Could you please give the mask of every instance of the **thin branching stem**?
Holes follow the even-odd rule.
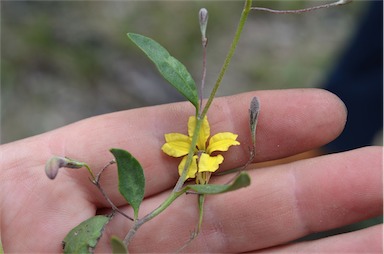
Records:
[[[95,182],[99,182],[99,180],[101,176],[101,175],[104,171],[105,170],[111,165],[115,164],[117,162],[114,160],[112,160],[106,164],[98,173],[94,179]]]
[[[203,91],[206,73],[206,45],[203,45],[203,66],[202,81],[200,89],[200,107],[196,119],[196,125],[192,136],[190,149],[187,158],[183,171],[169,197],[156,209],[142,218],[134,221],[134,224],[124,239],[124,243],[128,246],[137,231],[142,225],[155,217],[165,210],[176,199],[187,191],[187,188],[183,188],[183,185],[186,179],[188,171],[193,159],[196,145],[203,120],[206,115],[220,85],[236,49],[249,13],[252,10],[257,10],[268,11],[278,13],[297,13],[309,11],[322,8],[327,8],[333,6],[345,4],[352,0],[340,0],[334,3],[310,8],[292,11],[278,11],[264,8],[252,7],[252,0],[245,0],[245,4],[240,19],[235,35],[229,50],[209,98],[203,109],[202,109],[202,103]],[[246,167],[253,161],[255,154],[255,143],[251,149],[250,147],[250,159],[245,166]],[[199,219],[199,225],[201,224],[202,216]]]
[[[240,19],[235,35],[227,55],[225,59],[222,67],[219,73],[219,75],[216,81],[209,98],[202,112],[201,117],[202,118],[204,118],[213,100],[225,74],[229,66],[231,60],[234,54],[235,50],[237,46],[243,30],[245,24],[252,5],[252,0],[246,0],[245,3]]]
[[[106,169],[111,165],[115,164],[116,163],[115,160],[113,160],[111,161],[103,167],[92,181],[92,182],[99,190],[102,194],[105,199],[109,204],[114,212],[116,212],[120,214],[126,218],[132,221],[134,221],[134,219],[120,210],[118,207],[116,207],[105,191],[101,186],[99,181],[100,181],[101,176],[105,169]]]
[[[99,190],[102,194],[105,199],[109,204],[111,206],[112,210],[120,214],[126,218],[132,221],[134,221],[134,219],[120,210],[119,208],[114,205],[114,204],[108,196],[105,191],[101,186],[99,182],[93,182],[94,184]]]
[[[186,179],[187,174],[189,166],[191,165],[197,141],[202,123],[221,83],[221,82],[226,71],[233,56],[238,43],[246,21],[252,5],[252,0],[246,0],[235,35],[228,53],[220,72],[217,80],[208,100],[202,112],[196,119],[196,126],[193,134],[190,148],[186,162],[183,171],[174,188],[173,192],[178,192],[182,187]]]
[[[153,211],[145,216],[141,219],[135,220],[134,224],[125,237],[123,241],[126,246],[130,243],[139,228],[144,224],[158,215],[162,212],[175,200],[180,196],[186,192],[187,188],[184,188],[178,192],[172,192],[170,196],[157,208]]]
[[[251,10],[264,11],[265,11],[276,14],[298,14],[302,13],[309,12],[320,9],[328,8],[332,7],[346,4],[352,2],[352,0],[341,0],[339,1],[327,4],[320,5],[318,6],[310,7],[302,9],[292,10],[277,10],[268,8],[258,7],[252,7]]]
[[[229,51],[224,63],[218,79],[205,107],[201,115],[196,117],[196,126],[192,137],[191,144],[186,163],[184,167],[183,171],[176,184],[171,194],[160,206],[150,213],[145,216],[141,219],[136,220],[134,224],[130,230],[127,234],[124,239],[124,243],[128,246],[130,242],[139,228],[145,223],[152,219],[158,215],[163,211],[178,197],[186,192],[186,188],[182,189],[184,183],[187,175],[188,169],[191,164],[200,130],[203,120],[207,112],[214,97],[228,66],[237,45],[246,20],[249,13],[252,2],[251,0],[246,0],[244,9],[241,15],[239,24]],[[205,79],[204,74],[203,72],[203,79]]]

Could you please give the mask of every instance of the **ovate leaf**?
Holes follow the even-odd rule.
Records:
[[[63,247],[64,253],[92,253],[102,234],[106,224],[110,221],[110,217],[99,215],[90,218],[85,221],[81,223],[70,231],[64,239],[63,242]]]
[[[128,37],[152,60],[163,77],[194,105],[198,109],[198,94],[195,82],[190,74],[187,70],[185,66],[175,58],[171,56],[167,50],[158,43],[150,38],[146,37],[142,35],[131,33],[127,33]]]
[[[127,248],[123,242],[116,236],[112,236],[110,240],[111,245],[112,249],[112,253],[115,254],[127,254],[128,252]]]
[[[124,150],[120,149],[111,149],[110,151],[114,156],[117,164],[118,170],[119,186],[119,190],[122,195],[128,202],[132,207],[134,211],[134,218],[137,219],[140,205],[144,197],[145,185],[145,179],[143,170],[139,162],[128,152]]]
[[[191,190],[195,191],[199,194],[216,194],[228,192],[236,190],[245,187],[249,186],[251,182],[250,177],[246,172],[241,172],[238,176],[233,182],[227,185],[205,184],[207,185],[188,185],[187,187]]]

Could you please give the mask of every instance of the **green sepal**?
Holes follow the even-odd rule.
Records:
[[[138,161],[127,151],[120,149],[111,149],[110,151],[114,156],[117,164],[118,172],[119,186],[119,190],[122,195],[132,207],[134,211],[134,219],[138,219],[138,213],[140,205],[144,197],[145,187],[145,180],[144,173],[142,167]]]

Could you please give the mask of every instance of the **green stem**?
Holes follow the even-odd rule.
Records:
[[[133,238],[138,229],[144,224],[158,215],[162,212],[169,206],[170,206],[172,202],[187,191],[187,187],[177,192],[172,192],[170,196],[158,207],[153,211],[141,219],[136,220],[134,225],[133,226],[129,231],[125,237],[124,240],[124,244],[127,246]]]
[[[124,239],[124,243],[128,246],[128,245],[134,236],[137,231],[142,225],[155,217],[165,210],[173,201],[186,192],[187,188],[182,188],[187,176],[189,166],[191,165],[195,150],[195,149],[203,120],[211,104],[220,85],[224,75],[234,54],[235,50],[240,38],[241,34],[249,13],[252,4],[252,0],[246,0],[234,38],[217,80],[208,100],[201,114],[200,115],[196,114],[196,124],[192,138],[191,143],[190,149],[188,155],[187,160],[182,173],[177,182],[172,192],[168,198],[157,208],[153,211],[141,219],[136,220],[133,226],[127,234]],[[202,220],[202,206],[204,202],[204,195],[200,196],[199,197],[200,212],[198,229],[199,231]]]
[[[196,235],[200,232],[203,219],[203,214],[204,208],[205,194],[198,194],[198,200],[199,216],[198,224],[197,228]]]
[[[252,0],[246,0],[240,19],[236,32],[229,51],[220,72],[217,80],[208,100],[201,114],[197,118],[196,125],[192,139],[190,148],[185,166],[183,170],[182,174],[176,184],[173,191],[176,192],[180,190],[182,186],[185,181],[188,169],[191,164],[199,133],[202,122],[211,104],[220,85],[224,75],[234,54],[236,48],[238,43],[241,36],[242,31],[246,21],[252,5]]]
[[[195,150],[196,145],[203,119],[197,116],[196,119],[196,127],[195,127],[191,142],[191,144],[188,155],[187,160],[182,173],[177,182],[173,190],[173,192],[178,192],[182,187],[186,179],[187,173],[190,165],[191,165]]]
[[[94,174],[92,170],[91,169],[88,164],[84,163],[83,162],[83,166],[87,169],[90,174],[92,178],[92,181],[96,181],[94,180],[96,179]]]
[[[242,31],[252,6],[252,0],[246,0],[244,8],[242,12],[238,26],[233,40],[229,50],[222,67],[220,72],[213,89],[207,102],[202,112],[201,116],[202,120],[207,113],[207,112],[221,83],[225,73],[233,56],[238,43],[241,36]]]

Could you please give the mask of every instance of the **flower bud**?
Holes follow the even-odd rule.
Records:
[[[257,98],[258,97],[253,97],[252,101],[251,102],[249,111],[250,117],[250,122],[251,126],[254,125],[256,125],[258,116],[260,111],[260,104]]]
[[[260,104],[258,99],[256,98],[258,97],[253,97],[253,98],[250,105],[249,111],[250,123],[250,127],[252,138],[253,144],[255,144],[256,127],[260,110]]]
[[[208,13],[207,9],[203,8],[201,8],[199,12],[199,18],[200,28],[202,36],[202,40],[205,41],[206,41],[206,29],[208,21]]]
[[[84,163],[74,161],[67,158],[55,156],[53,157],[47,161],[45,168],[45,172],[48,177],[48,178],[53,179],[57,176],[59,169],[63,167],[70,168],[80,168],[84,166]]]

